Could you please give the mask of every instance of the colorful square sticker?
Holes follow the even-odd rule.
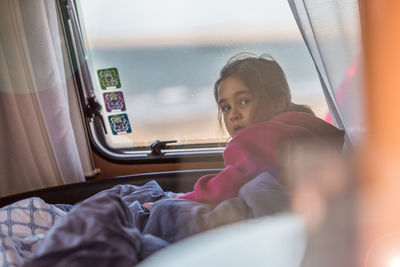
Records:
[[[119,91],[120,92],[113,92],[103,93],[103,96],[105,105],[107,112],[116,112],[125,111],[126,109],[125,103],[124,100],[123,93]]]
[[[132,129],[131,129],[127,114],[123,113],[125,114],[112,115],[108,116],[108,118],[111,128],[113,134],[116,135],[132,133]]]
[[[121,84],[117,68],[109,68],[107,69],[103,69],[97,70],[98,77],[100,82],[100,85],[102,89],[106,89],[121,88]]]

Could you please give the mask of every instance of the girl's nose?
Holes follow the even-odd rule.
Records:
[[[231,121],[235,121],[241,118],[241,113],[239,112],[237,108],[232,107],[230,114],[230,119]]]

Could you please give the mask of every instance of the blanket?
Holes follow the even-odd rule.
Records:
[[[34,257],[24,262],[24,266],[133,266],[150,255],[172,243],[201,232],[230,223],[277,213],[288,209],[288,195],[276,184],[271,186],[271,180],[268,173],[263,173],[242,187],[238,197],[226,200],[217,205],[207,204],[169,197],[154,180],[140,187],[129,185],[119,185],[108,190],[103,191],[88,199],[76,205],[56,224],[50,229],[36,250]],[[146,202],[155,202],[150,212],[141,205]]]

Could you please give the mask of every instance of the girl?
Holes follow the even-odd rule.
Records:
[[[218,107],[220,124],[224,123],[225,127],[232,139],[227,145],[223,155],[225,167],[220,173],[201,177],[196,183],[193,190],[179,198],[194,201],[215,204],[237,196],[240,187],[262,172],[267,171],[277,179],[270,182],[272,188],[282,182],[279,173],[279,157],[282,146],[299,139],[310,138],[332,142],[336,146],[343,146],[344,132],[316,117],[310,107],[292,103],[290,90],[283,71],[277,62],[271,57],[262,56],[258,57],[247,54],[239,54],[229,60],[220,73],[220,77],[216,82],[214,88],[214,94]]]

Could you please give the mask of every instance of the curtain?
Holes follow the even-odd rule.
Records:
[[[337,126],[345,128],[347,136],[354,147],[360,146],[365,128],[362,106],[363,101],[362,90],[362,58],[359,10],[357,0],[320,0],[316,1],[308,0],[288,0],[290,6],[295,17],[297,23],[320,75],[326,99]]]
[[[67,85],[62,59],[63,59],[57,21],[55,1],[45,0],[0,0],[0,128],[0,142],[1,146],[0,159],[0,196],[67,183],[84,181],[84,174],[73,129],[69,110]]]

